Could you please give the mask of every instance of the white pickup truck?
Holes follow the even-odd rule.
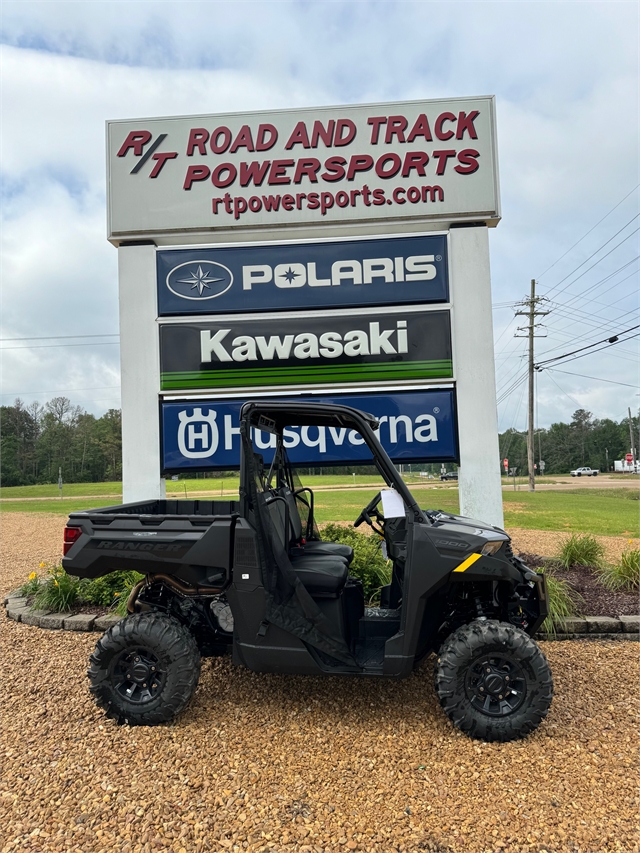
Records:
[[[589,476],[597,476],[600,470],[596,469],[592,469],[589,467],[580,467],[570,472],[572,477]]]

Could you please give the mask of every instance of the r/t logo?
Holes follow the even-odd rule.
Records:
[[[157,152],[158,148],[168,135],[161,133],[145,152],[144,148],[152,139],[152,134],[147,130],[131,131],[128,135],[117,154],[118,157],[125,157],[131,148],[135,156],[140,158],[129,174],[137,174],[145,163],[151,158],[156,162],[148,176],[155,179],[160,173],[168,160],[174,159],[178,156],[177,152]]]
[[[193,415],[188,416],[186,410],[179,411],[178,416],[180,422],[177,439],[180,452],[184,457],[191,459],[202,459],[214,455],[218,447],[219,439],[219,433],[216,421],[217,411],[209,409],[207,415],[202,415],[202,408],[193,408]]]

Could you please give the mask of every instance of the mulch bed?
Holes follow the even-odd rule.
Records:
[[[624,615],[637,615],[640,611],[640,601],[637,593],[620,591],[610,591],[603,587],[596,575],[593,568],[579,565],[572,565],[568,570],[559,566],[553,569],[554,573],[558,578],[569,582],[584,601],[580,603],[579,610],[583,615],[616,617]],[[542,567],[546,561],[540,555],[521,553],[520,557],[528,565],[533,568]]]

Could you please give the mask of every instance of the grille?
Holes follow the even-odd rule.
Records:
[[[235,537],[234,558],[234,565],[249,568],[257,568],[259,564],[256,546],[255,535],[253,531],[242,529],[236,529]]]

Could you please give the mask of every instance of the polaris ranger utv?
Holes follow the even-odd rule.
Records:
[[[265,401],[245,403],[241,412],[242,461],[239,501],[161,500],[72,513],[65,531],[64,568],[70,574],[93,579],[119,569],[136,569],[146,576],[130,593],[127,617],[102,635],[89,662],[90,691],[109,717],[130,725],[151,725],[169,720],[186,706],[198,683],[201,657],[231,650],[234,662],[256,672],[404,678],[431,652],[436,650],[435,689],[444,711],[458,728],[473,737],[504,742],[533,732],[547,714],[554,690],[547,659],[532,638],[548,613],[545,580],[514,556],[506,532],[479,521],[438,511],[422,510],[376,438],[377,420],[371,415],[340,405]],[[391,582],[382,588],[380,607],[365,607],[361,581],[349,575],[352,548],[320,539],[314,522],[314,492],[300,486],[285,453],[293,428],[311,425],[357,431],[387,486],[361,512],[353,525],[369,524],[379,537],[392,567]],[[270,432],[275,449],[270,463],[254,451],[253,430]]]

